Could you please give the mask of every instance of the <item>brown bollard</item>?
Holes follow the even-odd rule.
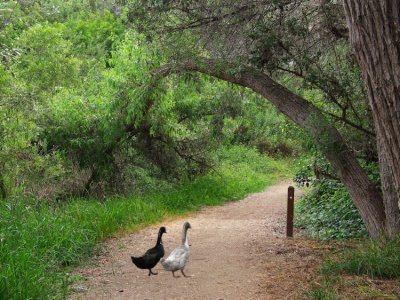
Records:
[[[289,186],[288,190],[288,194],[287,217],[287,237],[293,237],[293,229],[294,209],[294,188],[293,186]]]

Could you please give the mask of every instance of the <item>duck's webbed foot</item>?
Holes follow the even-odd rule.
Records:
[[[183,269],[181,269],[181,273],[182,273],[184,277],[193,277],[193,275],[187,275],[185,274]]]
[[[181,276],[176,276],[175,273],[175,271],[172,271],[173,277],[175,278],[179,278]]]
[[[155,275],[159,274],[155,272],[154,272],[150,269],[149,268],[149,272],[148,276]]]

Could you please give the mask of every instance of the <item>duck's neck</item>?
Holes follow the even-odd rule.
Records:
[[[187,232],[188,228],[184,228],[182,234],[182,245],[188,247],[189,247],[188,239],[187,236]]]
[[[163,232],[160,231],[158,234],[157,243],[155,244],[159,245],[157,244],[162,244],[162,236]]]

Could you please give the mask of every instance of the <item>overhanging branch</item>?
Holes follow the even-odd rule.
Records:
[[[268,75],[249,67],[239,66],[228,62],[221,62],[211,59],[202,59],[200,60],[187,60],[173,64],[166,64],[153,71],[153,75],[157,78],[165,77],[172,73],[176,73],[186,71],[194,71],[209,75],[250,89],[263,96],[275,105],[279,110],[290,118],[295,122],[302,127],[306,127],[306,120],[312,112],[320,113],[318,109],[306,100],[293,93],[278,83],[271,79]]]
[[[361,167],[354,154],[349,148],[336,128],[326,118],[318,108],[308,101],[292,92],[273,80],[267,75],[257,70],[244,66],[239,66],[231,63],[221,62],[210,59],[188,60],[162,66],[153,72],[155,80],[170,74],[185,71],[194,71],[206,74],[251,89],[271,102],[279,110],[300,126],[307,129],[309,133],[329,161],[332,167],[347,188],[368,230],[373,237],[378,237],[385,225],[385,213],[383,207],[383,201],[378,190],[369,179],[365,172]]]

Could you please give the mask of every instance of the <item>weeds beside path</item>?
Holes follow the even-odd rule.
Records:
[[[146,271],[135,268],[130,260],[130,255],[140,255],[154,243],[159,225],[166,225],[168,233],[164,237],[164,245],[168,254],[180,241],[180,236],[183,219],[173,220],[152,226],[133,234],[114,238],[107,241],[101,254],[93,260],[94,265],[79,269],[77,272],[84,280],[76,284],[75,288],[83,291],[72,294],[71,299],[225,299],[292,299],[304,294],[321,259],[318,250],[312,250],[309,241],[307,246],[300,240],[287,240],[284,235],[285,207],[288,182],[283,182],[269,188],[263,192],[254,194],[240,201],[216,207],[207,207],[185,219],[191,222],[193,229],[188,232],[192,255],[185,271],[194,278],[173,278],[171,274],[163,271],[158,264],[155,269],[160,275],[148,277]]]

